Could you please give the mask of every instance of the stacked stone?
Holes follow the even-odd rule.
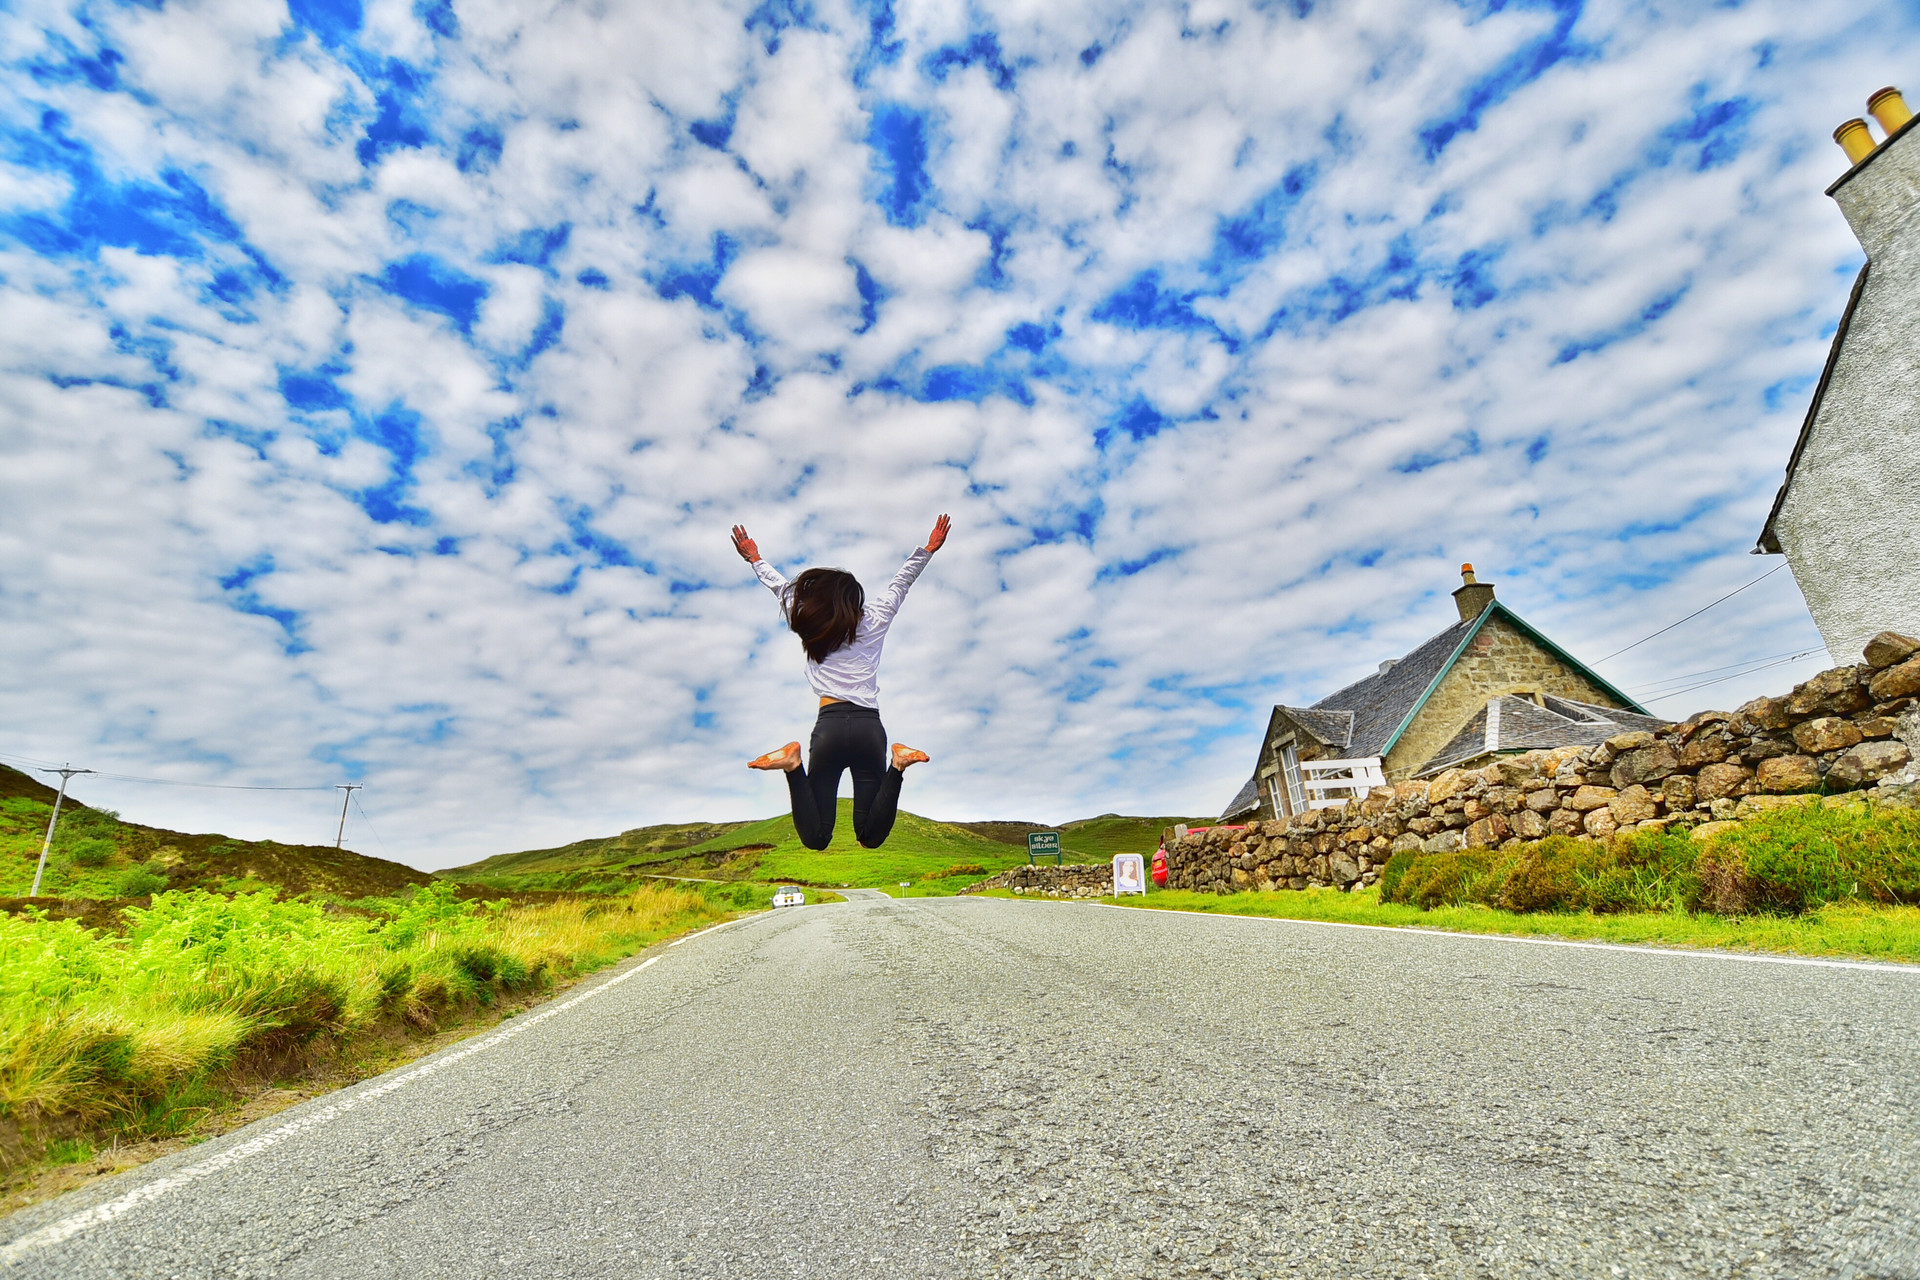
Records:
[[[1018,866],[970,886],[960,892],[968,893],[995,888],[1006,888],[1017,894],[1055,898],[1091,898],[1105,896],[1112,892],[1112,869],[1110,865],[1071,864],[1059,866],[1036,864]]]
[[[1502,757],[1489,766],[1378,788],[1364,799],[1253,826],[1212,828],[1166,839],[1170,887],[1226,893],[1247,889],[1330,887],[1347,890],[1372,884],[1393,852],[1500,847],[1553,834],[1601,839],[1623,832],[1675,828],[1709,830],[1815,791],[1850,792],[1872,785],[1883,803],[1912,805],[1920,795],[1920,640],[1885,632],[1866,645],[1863,663],[1822,672],[1784,697],[1755,699],[1734,712],[1703,712],[1658,734],[1644,731],[1619,735],[1602,744]]]

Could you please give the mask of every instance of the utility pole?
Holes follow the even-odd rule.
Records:
[[[61,774],[62,780],[37,865],[30,896],[35,897],[39,896],[42,880],[57,822],[64,799],[64,792],[72,775],[95,772],[90,769],[75,769],[69,765],[58,769],[43,768],[39,771]]]
[[[363,788],[363,784],[336,784],[337,788],[344,791],[341,816],[336,841],[336,850],[341,850],[343,843],[345,822],[352,791]]]

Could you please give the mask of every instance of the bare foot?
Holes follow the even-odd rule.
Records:
[[[915,763],[928,762],[930,758],[926,753],[895,742],[891,748],[891,757],[892,767],[901,771]]]
[[[785,772],[791,772],[801,766],[801,748],[799,742],[795,741],[774,752],[770,752],[749,762],[748,768],[763,770],[779,770]]]

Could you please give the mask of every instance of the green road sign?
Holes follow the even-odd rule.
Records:
[[[1052,856],[1058,866],[1061,859],[1061,849],[1059,832],[1032,832],[1027,837],[1029,860],[1031,865],[1037,857]]]

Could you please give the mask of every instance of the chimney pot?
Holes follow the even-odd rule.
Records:
[[[1903,96],[1897,88],[1889,86],[1879,90],[1868,99],[1868,109],[1881,126],[1886,135],[1890,136],[1905,125],[1913,116],[1904,100]]]
[[[1857,165],[1871,155],[1877,147],[1864,119],[1856,118],[1847,121],[1836,129],[1833,136],[1842,147],[1851,164]]]

